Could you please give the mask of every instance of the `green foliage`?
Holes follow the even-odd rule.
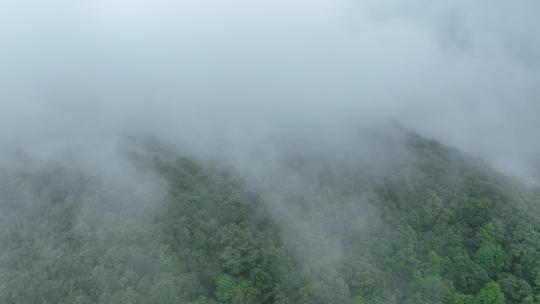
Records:
[[[233,171],[185,158],[138,158],[163,181],[163,192],[156,201],[136,203],[129,199],[118,202],[114,192],[80,170],[60,166],[33,170],[0,170],[0,303],[78,303],[159,304],[178,303],[201,304],[339,304],[444,304],[517,304],[540,303],[540,221],[530,212],[540,200],[538,193],[501,176],[478,162],[436,142],[410,134],[406,139],[407,158],[381,170],[344,165],[340,162],[300,153],[282,155],[284,170],[296,183],[256,188]]]
[[[471,295],[467,295],[459,293],[455,293],[453,297],[453,304],[475,304],[476,299],[475,298],[475,297]]]
[[[260,303],[260,291],[255,288],[252,283],[246,280],[242,279],[236,279],[230,276],[226,275],[220,275],[216,281],[217,286],[216,289],[216,294],[217,300],[223,303],[227,303],[250,304]]]
[[[338,277],[329,277],[319,281],[314,281],[309,283],[300,289],[300,299],[299,303],[306,304],[329,304],[348,303],[350,299],[348,287],[344,281]]]
[[[505,304],[506,302],[505,297],[501,290],[499,285],[495,282],[489,282],[480,291],[476,297],[476,304]]]

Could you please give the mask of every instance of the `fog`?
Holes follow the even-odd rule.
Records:
[[[527,178],[539,176],[540,146],[537,139],[540,125],[540,55],[539,22],[540,4],[534,1],[399,1],[299,0],[295,1],[137,0],[60,1],[6,0],[0,10],[0,141],[4,147],[31,147],[38,151],[70,143],[98,144],[125,133],[154,135],[211,154],[222,149],[233,153],[278,130],[282,132],[308,125],[392,119],[404,126],[481,157],[503,171]]]
[[[263,303],[300,303],[422,303],[416,291],[448,299],[429,302],[449,303],[452,296],[480,296],[489,276],[515,289],[524,285],[523,304],[538,291],[536,224],[526,214],[538,215],[538,190],[485,169],[483,162],[506,174],[540,185],[540,17],[540,2],[529,0],[405,0],[48,0],[2,0],[0,10],[0,302],[106,303]],[[415,134],[434,139],[472,155],[468,157]],[[505,254],[508,250],[508,266],[488,266]]]

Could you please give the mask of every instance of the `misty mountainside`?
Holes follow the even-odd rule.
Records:
[[[290,138],[273,140],[272,149],[263,148],[251,154],[245,166],[206,160],[160,148],[126,149],[113,161],[106,155],[88,157],[75,148],[45,159],[34,158],[21,151],[0,165],[0,303],[123,304],[231,303],[351,304],[392,303],[517,304],[540,303],[540,194],[540,190],[498,173],[482,162],[437,142],[406,131],[398,130],[390,132],[360,132],[359,142],[348,145],[336,140]]]

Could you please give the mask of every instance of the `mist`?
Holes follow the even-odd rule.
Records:
[[[480,156],[506,172],[526,177],[533,176],[531,162],[538,162],[540,148],[536,140],[540,120],[539,85],[539,60],[540,42],[536,34],[540,4],[523,0],[513,2],[465,1],[294,1],[142,1],[54,1],[46,3],[26,0],[3,2],[0,18],[2,49],[0,53],[1,70],[0,134],[3,142],[29,144],[84,140],[126,132],[150,133],[175,141],[181,140],[208,150],[218,138],[239,137],[235,141],[261,137],[271,130],[310,123],[373,119],[394,119],[404,126]]]
[[[540,182],[540,3],[533,1],[355,0],[129,0],[4,0],[0,7],[0,232],[0,300],[9,303],[50,301],[68,303],[448,303],[462,297],[481,298],[491,283],[500,285],[516,304],[539,299],[540,242],[536,237],[539,191],[529,185]]]

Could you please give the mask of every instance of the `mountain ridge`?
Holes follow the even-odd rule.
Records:
[[[16,167],[0,171],[0,303],[270,303],[471,303],[537,303],[540,299],[540,222],[537,216],[540,192],[493,170],[483,163],[455,149],[407,131],[385,137],[386,131],[362,132],[358,142],[345,146],[323,146],[342,142],[318,138],[315,145],[278,146],[267,159],[254,160],[262,164],[255,173],[246,175],[228,164],[211,163],[168,151],[149,154],[132,150],[127,161],[107,170],[90,170],[96,163],[81,164],[77,157],[66,163],[41,164],[18,172]]]

